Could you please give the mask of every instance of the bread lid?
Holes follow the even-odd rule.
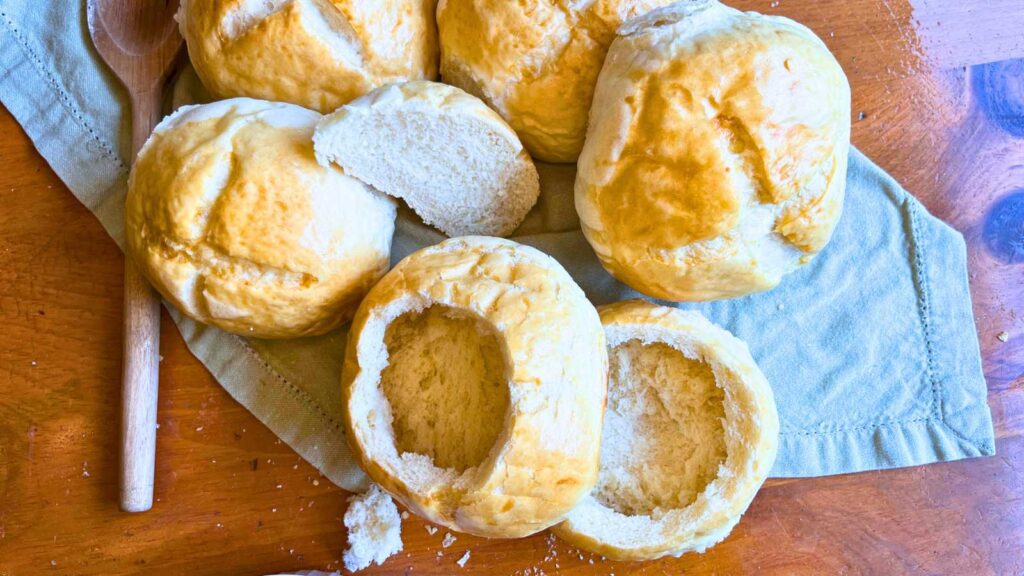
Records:
[[[745,511],[774,464],[778,439],[778,418],[771,388],[743,342],[694,311],[683,311],[636,300],[603,307],[600,311],[610,350],[609,399],[602,437],[601,465],[596,489],[554,530],[557,535],[579,547],[619,560],[646,560],[693,551],[701,552],[725,538]]]
[[[523,537],[558,523],[591,489],[596,479],[607,370],[604,335],[597,313],[563,268],[553,259],[532,248],[496,238],[463,237],[420,250],[403,260],[370,291],[353,320],[342,376],[345,433],[354,453],[368,475],[407,507],[432,522],[457,530],[490,537]]]
[[[514,231],[539,198],[539,183],[537,170],[516,134],[502,118],[479,99],[457,88],[436,82],[412,81],[382,87],[340,108],[320,121],[313,137],[318,161],[325,165],[335,162],[348,174],[391,196],[403,199],[424,221],[450,236],[479,235],[506,236]]]

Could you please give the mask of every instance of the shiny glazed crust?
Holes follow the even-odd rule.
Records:
[[[617,278],[648,296],[675,301],[698,301],[735,297],[775,287],[784,275],[807,262],[826,245],[841,214],[845,186],[850,129],[850,89],[844,73],[822,42],[808,29],[786,18],[739,12],[712,0],[696,0],[653,11],[624,25],[610,49],[597,85],[586,143],[579,162],[575,194],[583,231],[605,267]]]
[[[600,315],[611,348],[632,339],[668,344],[688,357],[701,359],[712,367],[717,384],[725,391],[725,416],[724,427],[727,455],[718,475],[690,505],[680,509],[660,510],[652,515],[624,515],[600,503],[592,495],[585,498],[554,531],[559,537],[577,546],[616,560],[646,560],[693,551],[700,552],[724,539],[738,522],[768,475],[774,463],[778,447],[779,422],[772,389],[751,356],[745,344],[728,332],[712,324],[697,312],[674,309],[639,300],[633,300],[600,307]]]
[[[178,17],[182,33],[187,42],[191,61],[206,87],[218,98],[245,96],[292,103],[326,113],[381,85],[402,80],[435,78],[438,70],[438,51],[434,0],[183,0]]]
[[[510,538],[531,535],[560,521],[592,488],[596,480],[607,371],[605,340],[597,313],[558,262],[536,250],[504,239],[461,236],[414,253],[402,261],[374,287],[360,306],[351,328],[342,377],[345,434],[354,454],[368,475],[407,507],[430,521],[456,530],[488,537]],[[484,462],[461,473],[438,468],[425,456],[397,453],[392,430],[390,408],[380,389],[380,376],[388,360],[383,338],[388,325],[404,313],[422,311],[437,304],[474,316],[493,326],[506,356],[510,402],[504,429]]]
[[[313,157],[312,133],[320,114],[296,106],[248,99],[233,99],[206,105],[185,107],[159,124],[133,165],[126,202],[126,248],[153,285],[166,299],[191,318],[242,335],[269,338],[295,337],[325,333],[349,319],[365,292],[387,269],[396,210],[394,202],[334,168],[322,168]]]

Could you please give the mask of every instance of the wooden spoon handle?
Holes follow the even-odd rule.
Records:
[[[122,406],[122,444],[120,490],[120,507],[127,512],[142,512],[152,508],[154,484],[159,361],[160,299],[131,259],[125,258]],[[131,105],[132,113],[132,140],[133,160],[159,120],[161,99],[159,87],[150,93],[133,94]]]

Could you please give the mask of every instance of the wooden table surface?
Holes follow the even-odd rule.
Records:
[[[967,238],[974,310],[997,435],[996,457],[818,479],[769,481],[731,537],[705,554],[639,564],[606,562],[552,540],[547,533],[518,541],[490,541],[461,535],[449,549],[441,546],[444,530],[430,536],[415,516],[402,525],[406,551],[369,573],[392,574],[664,574],[881,573],[1024,574],[1024,106],[1024,0],[744,0],[740,7],[791,16],[811,26],[837,54],[853,85],[854,143]],[[0,111],[0,576],[47,574],[267,574],[294,569],[338,569],[346,535],[341,522],[347,494],[330,484],[225,393],[186,348],[166,313],[163,320],[156,505],[148,514],[126,515],[116,509],[122,256],[94,218],[64,188],[5,109]],[[472,556],[463,570],[454,563],[468,549]]]

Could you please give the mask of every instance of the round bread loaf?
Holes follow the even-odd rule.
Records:
[[[323,112],[327,112],[383,84],[410,79],[434,79],[437,73],[438,48],[434,8],[437,0],[182,0],[178,18],[193,65],[206,87],[218,98],[245,96],[293,103]]]
[[[693,551],[700,552],[724,539],[742,516],[772,468],[777,452],[779,425],[772,390],[744,343],[698,314],[636,300],[601,307],[600,314],[608,342],[610,367],[608,406],[603,427],[599,478],[594,491],[553,530],[558,536],[579,547],[618,560],[646,560]]]
[[[842,210],[850,135],[850,89],[844,73],[824,44],[808,29],[788,19],[738,11],[711,0],[695,0],[656,10],[624,25],[612,45],[597,85],[586,143],[579,162],[575,196],[583,231],[605,267],[620,280],[648,296],[675,301],[698,301],[735,297],[772,288],[788,273],[807,262],[827,244]]]
[[[669,4],[671,0],[600,0],[592,2],[575,2],[567,0],[529,0],[514,2],[503,0],[440,0],[437,17],[442,49],[441,72],[445,82],[458,86],[484,100],[511,124],[535,159],[551,162],[575,162],[582,148],[593,90],[607,50],[621,22],[657,7]]]
[[[343,370],[343,418],[347,441],[367,474],[407,507],[432,522],[466,533],[499,538],[524,537],[557,523],[591,490],[596,479],[607,373],[605,340],[597,313],[565,270],[553,259],[532,248],[497,238],[461,237],[410,254],[376,284],[361,305],[352,324]]]
[[[314,158],[312,134],[321,114],[295,106],[247,99],[233,99],[205,105],[185,107],[160,123],[139,154],[131,172],[126,203],[126,248],[158,291],[185,314],[198,321],[250,337],[279,338],[321,334],[349,319],[369,287],[387,270],[396,212],[395,203],[337,169],[321,167]]]
[[[414,81],[382,87],[342,107],[322,120],[316,130],[313,143],[321,163],[336,162],[345,172],[394,197],[402,198],[426,223],[434,226],[449,236],[476,235],[505,236],[513,232],[536,202],[539,195],[538,172],[516,134],[504,120],[477,98],[449,85],[426,81]]]

